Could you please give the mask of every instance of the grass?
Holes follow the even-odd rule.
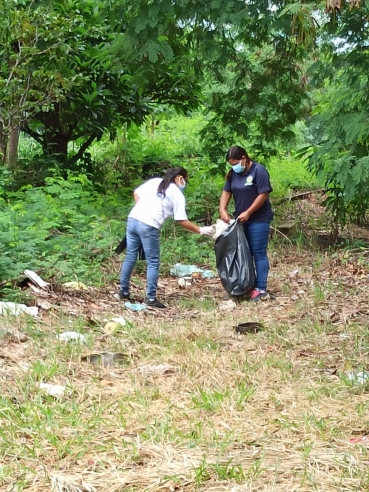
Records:
[[[310,249],[301,241],[296,245],[273,239],[269,251],[271,270],[269,287],[276,299],[255,304],[240,302],[230,310],[223,309],[227,297],[216,279],[196,282],[188,289],[179,289],[176,279],[161,276],[159,294],[171,307],[164,313],[131,313],[112,300],[113,278],[117,280],[120,260],[112,258],[98,287],[83,295],[52,292],[49,297],[54,309],[40,312],[39,318],[1,318],[0,375],[0,491],[65,492],[207,491],[262,492],[311,491],[332,492],[369,491],[368,448],[364,441],[352,441],[367,434],[368,383],[361,384],[348,378],[347,372],[359,373],[367,369],[369,311],[367,307],[368,269],[361,253],[322,252]],[[277,198],[301,189],[318,187],[301,163],[287,159],[270,163],[269,170]],[[84,355],[106,351],[122,352],[126,357],[124,365],[112,367],[96,367],[83,360]],[[265,326],[258,334],[237,335],[232,327],[243,321],[259,321]],[[86,336],[86,344],[59,342],[55,336],[64,331],[76,331]],[[141,274],[145,264],[139,264],[132,287],[134,295],[142,296],[145,282]],[[122,314],[128,322],[111,333],[103,329],[107,321]],[[62,396],[51,396],[40,383],[64,386]],[[295,202],[290,202],[282,210],[285,217],[296,216]],[[6,331],[28,335],[28,340],[21,343],[14,337],[5,336]]]
[[[273,188],[273,193],[272,197],[276,196],[278,198],[313,189],[321,188],[322,185],[313,174],[308,171],[304,162],[291,156],[292,157],[278,158],[272,159],[267,166]]]
[[[169,295],[170,310],[164,314],[131,313],[101,294],[94,298],[93,324],[89,301],[80,302],[78,296],[60,298],[58,310],[42,312],[39,319],[2,319],[2,324],[29,335],[28,342],[20,343],[3,338],[0,353],[0,378],[2,390],[0,400],[0,480],[4,491],[55,492],[166,490],[283,491],[289,490],[334,492],[369,490],[367,470],[368,452],[365,441],[354,444],[351,438],[367,434],[368,385],[347,380],[347,367],[356,372],[365,371],[369,340],[365,328],[369,318],[364,285],[369,277],[347,280],[346,265],[333,255],[290,247],[283,250],[283,264],[278,256],[271,256],[270,287],[277,299],[256,304],[240,303],[230,311],[221,310],[224,294],[221,288],[205,289],[206,280],[185,292],[177,288],[175,279],[165,279],[160,296]],[[112,350],[127,354],[127,361],[122,367],[96,367],[80,360],[84,354]],[[231,327],[244,320],[261,321],[266,329],[256,334],[237,335]],[[87,345],[59,342],[55,335],[72,329],[87,336]],[[107,319],[123,314],[129,322],[110,334],[103,331]],[[41,382],[65,386],[64,394],[56,398],[39,387]],[[291,277],[290,273],[297,269],[299,274]],[[295,294],[303,286],[304,294]]]

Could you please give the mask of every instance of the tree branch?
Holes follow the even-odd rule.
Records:
[[[87,149],[92,143],[95,140],[96,136],[94,135],[90,135],[90,136],[81,146],[77,153],[70,159],[68,159],[68,164],[69,166],[74,164],[82,157],[84,153]]]
[[[26,125],[22,125],[22,131],[23,131],[30,136],[35,140],[42,145],[43,145],[43,140],[41,135],[40,135],[29,127],[28,124],[24,124]]]

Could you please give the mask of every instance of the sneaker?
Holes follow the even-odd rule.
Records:
[[[119,290],[115,295],[114,293],[114,298],[118,300],[129,300],[130,298],[130,294],[125,292],[121,290]]]
[[[160,302],[157,298],[151,299],[146,298],[144,301],[145,304],[149,307],[157,308],[159,309],[163,309],[167,308],[167,306]]]
[[[260,300],[269,296],[268,292],[259,289],[255,289],[251,292],[250,297],[250,299],[249,300],[253,302]]]

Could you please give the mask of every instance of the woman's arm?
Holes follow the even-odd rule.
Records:
[[[224,221],[228,223],[230,223],[229,222],[231,218],[227,211],[227,207],[232,195],[232,193],[223,190],[223,191],[220,198],[219,208],[220,218]]]
[[[269,194],[270,193],[267,192],[259,194],[250,207],[239,215],[238,218],[240,222],[244,222],[248,221],[251,215],[263,205],[268,198]]]
[[[200,233],[200,227],[188,220],[177,220],[176,222],[182,227],[187,230],[191,232],[198,233]]]
[[[176,222],[182,227],[187,230],[191,232],[198,233],[205,236],[211,236],[214,232],[213,226],[206,226],[200,227],[188,220],[177,220]]]

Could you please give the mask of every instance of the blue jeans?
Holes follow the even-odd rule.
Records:
[[[147,265],[147,296],[150,300],[156,297],[157,285],[159,274],[160,250],[160,234],[159,229],[141,222],[133,218],[129,217],[127,222],[126,233],[127,242],[126,255],[125,259],[122,265],[120,279],[120,289],[125,293],[129,293],[129,285],[132,272],[137,260],[139,250],[141,245],[145,253]]]
[[[251,255],[253,256],[256,274],[256,281],[255,288],[266,291],[267,287],[267,281],[269,270],[269,261],[267,255],[267,249],[270,225],[269,222],[254,222],[248,223],[247,221],[244,225],[245,234],[250,247]]]

